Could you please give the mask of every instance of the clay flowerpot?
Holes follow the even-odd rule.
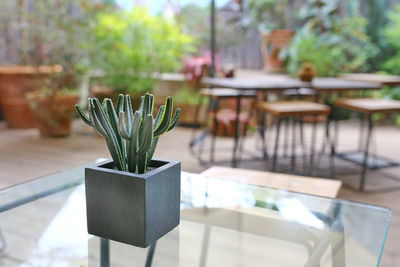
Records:
[[[75,111],[74,106],[78,101],[78,97],[75,95],[56,95],[50,98],[46,98],[28,95],[28,99],[30,108],[34,116],[38,128],[41,136],[48,137],[65,137],[69,135],[71,131],[71,124],[73,115]]]
[[[52,73],[61,71],[63,67],[57,66],[52,67],[48,66],[42,66],[37,68],[29,66],[0,66],[0,102],[3,114],[8,126],[14,128],[32,128],[36,127],[36,122],[29,108],[28,103],[25,97],[26,93],[37,90],[43,86],[45,78]]]
[[[311,82],[316,74],[315,68],[313,64],[309,63],[303,63],[297,74],[298,77],[301,81],[306,82]]]
[[[176,227],[180,221],[180,210],[181,162],[151,159],[150,170],[143,174],[138,174],[116,170],[112,160],[85,168],[86,208],[88,233],[101,237],[143,248],[153,244],[160,238]]]
[[[279,54],[281,50],[289,44],[294,34],[293,30],[287,29],[276,29],[267,34],[260,34],[261,44],[261,52],[263,57],[264,65],[264,69],[268,72],[283,72],[283,63],[279,58]]]
[[[187,104],[176,103],[177,108],[178,106],[182,111],[180,115],[179,122],[180,125],[191,126],[199,126],[202,121],[204,121],[205,114],[205,110],[206,106],[205,105],[201,105]]]

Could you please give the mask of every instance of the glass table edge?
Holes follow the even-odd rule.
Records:
[[[99,163],[99,160],[85,165],[66,170],[59,171],[24,182],[1,189],[0,190],[0,213],[5,211],[44,197],[63,191],[80,184],[84,183],[84,172],[86,167]],[[196,175],[208,179],[217,180],[235,184],[241,184],[250,188],[258,188],[270,190],[278,192],[285,192],[295,196],[304,196],[319,199],[331,200],[346,204],[350,204],[360,206],[386,211],[388,215],[388,224],[390,223],[390,219],[392,216],[392,210],[386,207],[373,204],[366,203],[350,200],[341,199],[296,192],[288,190],[283,190],[265,186],[255,185],[230,180],[221,178],[211,178],[188,172],[182,171],[182,173],[189,175]],[[16,191],[24,191],[24,190],[30,193],[15,199],[3,202],[2,197],[5,194],[12,194]],[[53,182],[44,189],[32,190],[34,192],[29,192],[29,190],[44,184],[49,180]],[[56,176],[64,176],[68,178],[61,179]],[[54,179],[55,175],[58,179]]]

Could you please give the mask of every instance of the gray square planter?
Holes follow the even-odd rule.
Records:
[[[179,224],[180,216],[180,183],[181,167],[180,162],[161,160],[152,160],[150,167],[155,168],[144,174],[136,174],[113,169],[113,161],[108,161],[85,169],[86,203],[88,232],[97,236],[140,247],[146,247],[152,244]]]

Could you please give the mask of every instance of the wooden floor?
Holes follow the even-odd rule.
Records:
[[[0,188],[2,188],[54,172],[89,163],[98,158],[109,157],[104,142],[100,137],[96,137],[90,129],[76,121],[73,135],[69,138],[60,139],[40,138],[35,130],[15,130],[7,129],[5,125],[0,123]],[[340,191],[339,198],[354,200],[385,206],[393,209],[393,218],[385,248],[381,266],[385,267],[400,266],[400,204],[400,190],[396,190],[395,186],[400,186],[400,182],[397,183],[389,179],[384,178],[380,173],[372,173],[369,178],[367,188],[377,190],[377,192],[361,193],[345,188]],[[161,138],[155,156],[178,160],[182,162],[183,170],[193,172],[201,172],[210,166],[200,165],[190,152],[188,146],[191,135],[191,130],[183,128],[178,128]],[[379,148],[379,154],[400,161],[400,128],[383,126],[378,129],[373,147]],[[354,148],[358,138],[358,125],[351,122],[343,125],[340,131],[340,149]],[[229,149],[225,152],[218,152],[216,159],[228,159],[232,140],[225,138],[217,140],[218,151]],[[265,162],[252,160],[248,161],[244,160],[239,167],[244,168],[266,170]],[[358,175],[342,175],[339,177],[347,183],[353,183],[357,181]],[[250,137],[249,141],[245,143],[245,149],[255,153],[254,137]],[[390,173],[399,177],[400,166],[381,171],[386,173]],[[379,190],[388,187],[393,190],[387,191]],[[348,166],[338,160],[338,165]]]

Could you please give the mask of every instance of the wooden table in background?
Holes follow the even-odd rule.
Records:
[[[400,76],[394,75],[375,74],[365,73],[347,73],[339,75],[339,78],[350,81],[369,82],[375,83],[388,86],[395,86],[400,85]]]
[[[316,91],[318,95],[330,93],[341,93],[351,91],[373,90],[377,90],[382,87],[382,83],[377,83],[345,80],[331,77],[323,78],[315,78],[311,83],[303,82],[298,79],[287,76],[267,76],[260,78],[202,78],[202,84],[214,88],[231,88],[239,91],[236,97],[236,117],[234,141],[231,164],[232,167],[237,167],[237,160],[236,156],[239,142],[239,123],[238,119],[241,111],[241,99],[245,90],[251,90],[260,91],[264,93],[282,91],[290,89],[310,88]]]

